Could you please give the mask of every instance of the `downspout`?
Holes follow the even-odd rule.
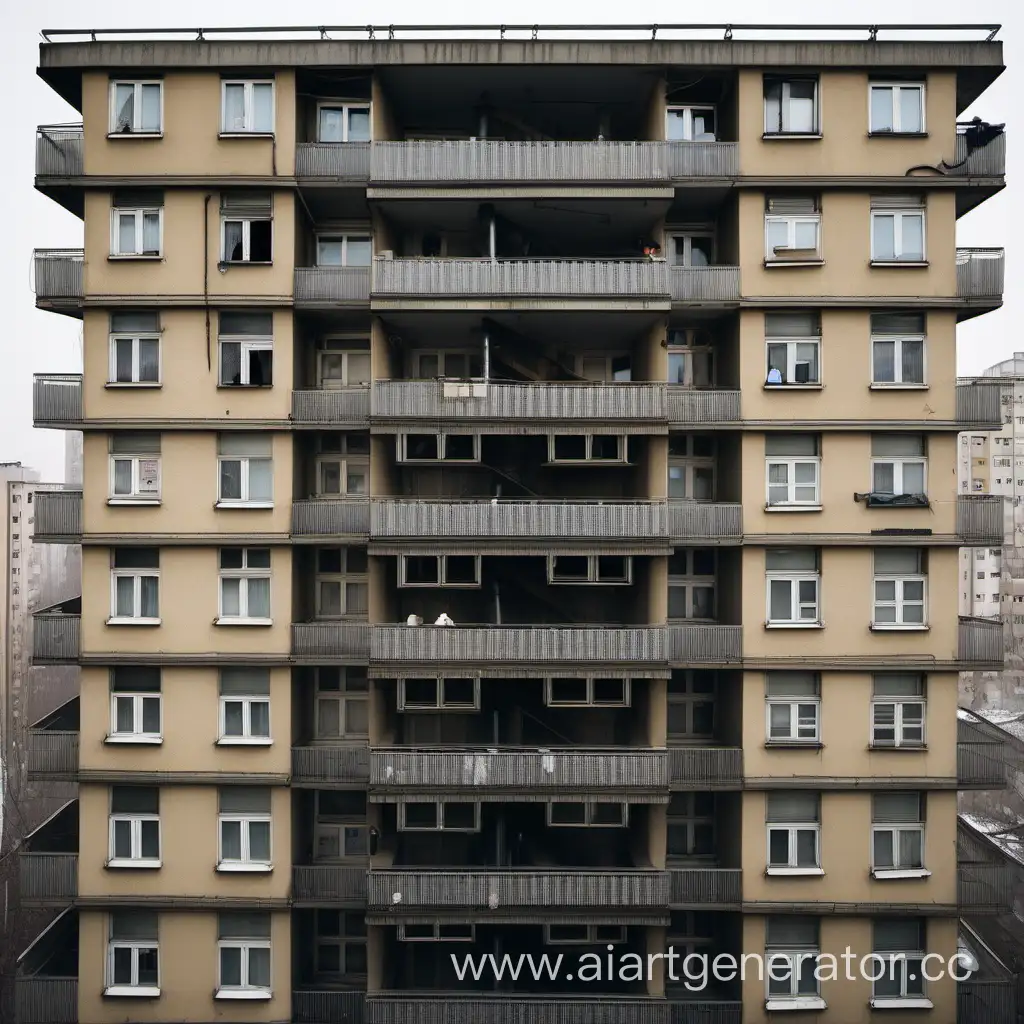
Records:
[[[212,194],[207,194],[204,199],[204,230],[203,291],[208,372],[212,370],[212,356],[211,323],[209,300],[209,216],[208,212]]]
[[[496,216],[492,210],[489,223],[489,254],[492,261],[496,261]]]
[[[489,332],[485,331],[483,335],[483,378],[485,383],[489,383],[490,373],[490,339]]]

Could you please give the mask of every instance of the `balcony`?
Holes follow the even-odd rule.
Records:
[[[963,982],[957,982],[957,1020],[971,1024],[1013,1024],[1018,1020],[1017,1011],[1017,980],[1009,977],[998,979],[974,979]]]
[[[33,422],[35,427],[79,427],[83,419],[83,378],[81,374],[36,374],[33,379]]]
[[[310,786],[348,784],[365,786],[370,775],[370,756],[367,746],[310,746],[292,747],[292,783],[296,786]]]
[[[725,909],[729,906],[739,910],[742,900],[742,872],[738,869],[692,867],[671,867],[670,872],[670,907],[691,909],[700,908]]]
[[[956,532],[965,544],[981,546],[1001,546],[1004,539],[1003,509],[1004,499],[999,495],[960,495],[957,499],[957,509]]]
[[[975,617],[960,617],[958,624],[958,661],[965,663],[963,670],[972,667],[985,670],[1000,670],[1004,662],[1004,644],[1002,624],[1000,620]]]
[[[691,790],[714,789],[739,789],[743,780],[743,757],[742,748],[681,746],[668,749],[670,784],[673,789]]]
[[[742,507],[740,503],[725,503],[683,500],[669,500],[668,505],[669,536],[672,540],[687,542],[693,540],[727,542],[731,540],[738,541],[742,538]]]
[[[401,748],[371,750],[369,784],[380,795],[392,792],[425,791],[444,792],[455,790],[476,793],[488,792],[498,798],[523,793],[566,794],[612,790],[624,794],[668,794],[668,763],[665,751],[649,750],[618,751],[614,749],[592,750],[569,749],[496,751],[468,748],[464,750],[426,750]]]
[[[84,249],[37,249],[34,253],[34,287],[37,307],[67,312],[78,312],[84,293],[83,271],[84,265]]]
[[[549,908],[553,910],[592,908],[625,914],[635,908],[664,909],[669,902],[669,877],[668,872],[648,869],[597,870],[589,868],[570,870],[539,869],[533,870],[444,870],[422,868],[418,869],[370,869],[368,881],[368,908],[405,912],[445,909],[507,911],[524,908]],[[396,902],[394,896],[399,893],[402,901]]]
[[[343,305],[366,305],[369,301],[371,272],[369,267],[323,266],[325,267],[296,267],[294,279],[294,300],[296,305],[310,308]]]
[[[386,381],[374,381],[371,405],[372,417],[381,420],[407,420],[534,421],[663,421],[666,415],[665,386],[657,383],[493,383],[478,381]]]
[[[84,137],[83,124],[40,125],[36,132],[35,172],[37,179],[78,177],[84,175],[83,141]]]
[[[976,148],[968,155],[967,138],[964,130],[969,125],[958,125],[955,151],[952,165],[946,169],[946,174],[952,176],[981,177],[1000,177],[1005,175],[1006,161],[1006,132],[1001,132],[984,145]]]
[[[738,144],[725,142],[610,141],[606,142],[459,140],[434,142],[430,141],[378,142],[373,145],[370,164],[370,179],[374,185],[427,183],[438,184],[485,183],[645,183],[695,177],[731,178],[738,174]]]
[[[1011,913],[1013,908],[1013,880],[1011,876],[1009,863],[1004,861],[981,861],[965,862],[958,859],[958,903],[961,914]]]
[[[472,297],[495,298],[558,298],[577,299],[587,297],[628,300],[669,298],[666,264],[644,260],[582,259],[449,259],[445,258],[391,259],[377,258],[374,265],[373,298],[406,297],[445,299]]]
[[[512,993],[501,995],[476,994],[468,995],[464,992],[424,992],[403,994],[390,992],[367,993],[365,1024],[669,1024],[669,1005],[663,999],[655,998],[608,996],[569,996],[557,997]]]
[[[669,662],[674,665],[684,666],[692,664],[738,664],[742,657],[742,627],[737,625],[682,623],[670,623],[667,629]]]
[[[370,176],[371,160],[371,144],[366,142],[332,143],[302,142],[296,145],[295,172],[297,178],[310,178],[331,179],[341,182],[355,182],[366,183]]]
[[[25,903],[38,906],[53,905],[57,906],[68,905],[77,897],[78,854],[74,853],[49,853],[24,851],[19,854],[20,878],[20,897]]]
[[[30,729],[28,733],[27,746],[27,766],[29,779],[40,781],[71,781],[76,780],[79,766],[79,733],[75,731],[36,729]]]
[[[695,389],[677,386],[669,386],[666,395],[666,411],[670,427],[689,427],[707,424],[733,424],[741,421],[740,400],[741,392],[737,390],[713,390]]]
[[[295,500],[292,504],[291,532],[293,537],[351,537],[365,539],[369,533],[370,519],[370,504],[367,498]]]
[[[334,864],[298,865],[293,867],[292,901],[297,904],[328,905],[343,905],[365,906],[367,897],[367,872],[365,866],[350,866]]]
[[[668,514],[665,502],[636,500],[588,501],[532,500],[463,500],[376,499],[371,506],[371,533],[374,539],[395,538],[418,538],[436,541],[461,538],[543,540],[627,540],[634,543],[668,537]]]
[[[80,626],[81,618],[79,614],[42,612],[33,615],[32,656],[34,664],[73,664],[78,662],[80,655]]]
[[[693,1000],[689,998],[674,999],[671,991],[668,996],[670,1012],[669,1024],[742,1024],[742,1002],[738,1000],[732,1001],[715,1001]]]
[[[364,991],[355,991],[324,989],[293,990],[292,997],[292,1021],[296,1024],[322,1024],[327,1021],[343,1024],[363,1024],[366,995]]]
[[[78,1024],[78,979],[73,977],[47,977],[37,976],[17,977],[15,985],[15,1018],[19,1024]]]
[[[54,490],[52,491],[36,491],[34,495],[35,509],[34,516],[33,539],[39,543],[75,544],[81,542],[82,526],[82,504],[83,492],[79,490]]]
[[[999,430],[1002,425],[1001,394],[1003,385],[997,380],[989,379],[967,380],[957,382],[956,389],[956,419],[961,429],[984,429]]]
[[[292,391],[291,417],[294,424],[300,427],[321,427],[366,426],[370,415],[370,394],[368,386],[353,386],[341,388]]]
[[[366,661],[370,650],[370,626],[364,622],[319,621],[321,622],[292,623],[292,654],[296,659],[316,661],[320,659],[337,662],[352,661],[357,662]]]
[[[669,272],[669,285],[671,300],[675,303],[681,302],[706,304],[737,303],[741,295],[740,276],[740,268],[736,266],[712,266],[684,267],[672,266]]]
[[[1004,789],[1007,784],[1004,744],[970,721],[959,718],[957,724],[957,771],[958,789]]]
[[[980,305],[1001,305],[1003,296],[1004,284],[1004,250],[1000,248],[957,248],[956,253],[957,297],[975,301]]]
[[[376,662],[439,663],[480,663],[511,662],[517,665],[562,663],[591,664],[631,664],[664,663],[666,659],[665,628],[654,626],[506,626],[484,624],[461,627],[403,626],[374,626],[369,659]]]

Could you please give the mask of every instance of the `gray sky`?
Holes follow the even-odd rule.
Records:
[[[282,6],[279,0],[187,0],[139,5],[136,0],[37,0],[31,3],[9,3],[0,26],[0,93],[4,98],[6,148],[0,170],[3,175],[0,268],[4,307],[14,312],[0,341],[0,462],[20,460],[41,470],[45,480],[63,479],[63,432],[31,429],[31,384],[33,372],[79,372],[81,365],[81,332],[78,320],[36,310],[30,284],[31,251],[36,247],[73,247],[82,245],[81,222],[33,190],[35,126],[80,120],[80,115],[61,100],[35,75],[40,29],[231,25],[503,22],[531,23],[622,22],[668,23],[676,21],[784,22],[1001,22],[1007,70],[966,114],[997,123],[1008,122],[1008,179],[1014,184],[959,221],[957,243],[966,246],[1007,246],[1006,305],[999,311],[975,318],[959,328],[958,372],[971,375],[1024,347],[1024,339],[1009,327],[1024,318],[1024,300],[1015,287],[1020,255],[1010,239],[1021,228],[1024,200],[1016,189],[1015,175],[1024,164],[1024,124],[1014,125],[1010,109],[1010,96],[1024,97],[1024,4],[1011,0],[966,4],[959,0],[834,0],[826,6],[818,0],[777,0],[770,5],[752,0],[729,0],[713,5],[681,5],[675,0],[647,0],[643,7],[625,11],[621,4],[575,0],[517,0],[484,8],[475,0],[451,0],[428,9],[422,2],[353,0],[345,5],[317,0]]]

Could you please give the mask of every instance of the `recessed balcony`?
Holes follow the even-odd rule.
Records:
[[[349,746],[312,745],[292,747],[292,782],[293,786],[312,787],[323,785],[365,785],[370,777],[370,755],[367,746]]]
[[[15,1018],[19,1024],[78,1024],[78,979],[73,977],[51,977],[37,975],[17,978],[15,984]]]
[[[1003,248],[957,248],[956,253],[957,297],[972,300],[976,305],[997,306],[1002,304],[1004,285],[1004,274],[1005,254]]]
[[[53,853],[24,851],[19,854],[20,882],[20,896],[23,902],[35,906],[69,906],[77,896],[78,853]]]
[[[957,499],[957,509],[956,532],[965,544],[975,546],[1001,546],[1004,539],[1004,498],[1000,495],[959,495]]]
[[[742,538],[742,504],[733,503],[687,500],[668,500],[669,537],[674,541],[709,540],[726,543],[730,541],[737,542]]]
[[[370,652],[371,627],[366,622],[317,621],[292,624],[292,654],[297,660],[315,663],[319,660],[337,663],[351,662],[356,663],[365,662]]]
[[[666,411],[670,427],[694,427],[706,424],[738,424],[741,418],[741,394],[740,390],[700,389],[669,385],[666,394]]]
[[[340,305],[365,305],[369,302],[370,294],[371,268],[367,267],[320,266],[296,268],[294,276],[294,300],[297,307],[310,308],[330,308]]]
[[[670,663],[675,666],[684,667],[691,665],[718,664],[739,664],[742,658],[742,625],[677,622],[667,626],[668,654]]]
[[[703,908],[716,910],[739,909],[742,902],[742,871],[738,869],[729,869],[713,867],[670,867],[670,904],[672,908],[699,909]]]
[[[538,996],[515,993],[469,995],[464,992],[373,992],[367,994],[365,1024],[661,1024],[670,1024],[669,1005],[664,999],[616,996],[578,996],[566,997]]]
[[[669,287],[672,303],[729,304],[738,303],[741,294],[740,271],[739,266],[672,266],[669,270]]]
[[[740,747],[712,747],[682,746],[669,748],[669,770],[671,787],[678,790],[739,789],[743,781],[743,753]]]
[[[300,142],[296,144],[295,165],[296,178],[328,179],[339,182],[365,182],[370,178],[371,158],[371,142],[332,143],[328,142]]]
[[[73,781],[78,777],[80,736],[78,731],[33,728],[28,731],[27,750],[28,779],[39,781]]]
[[[330,537],[335,540],[340,537],[350,537],[354,540],[365,540],[370,530],[370,501],[366,498],[299,499],[292,503],[292,513],[291,532],[293,537],[300,538]]]
[[[35,505],[33,538],[37,543],[80,544],[82,531],[82,510],[83,492],[79,490],[39,490],[34,493],[34,505]]]
[[[1002,861],[964,861],[958,858],[957,868],[958,904],[964,914],[996,914],[1011,913],[1013,908],[1013,880],[1008,862]]]
[[[969,149],[969,134],[973,126],[969,122],[958,125],[953,163],[945,171],[946,175],[962,177],[1000,177],[1005,175],[1006,163],[1006,133],[1002,131],[973,148]]]
[[[74,664],[78,662],[81,648],[80,639],[80,630],[81,618],[80,613],[40,612],[33,615],[32,656],[34,664]]]
[[[1002,414],[1001,401],[1002,385],[998,380],[986,379],[966,380],[956,383],[956,418],[961,429],[999,430],[1002,425]]]
[[[36,249],[34,253],[34,288],[37,308],[78,315],[84,293],[84,249]]]
[[[984,728],[960,717],[957,722],[957,780],[959,789],[984,789],[997,790],[1007,788],[1007,770],[1003,743]],[[1002,638],[1000,622],[1000,643]]]
[[[977,617],[960,617],[958,624],[958,653],[957,660],[964,663],[963,670],[970,668],[994,670],[1002,669],[1004,661],[1004,643],[1002,622],[997,619],[988,619]]]
[[[40,125],[36,131],[35,174],[39,184],[47,184],[46,179],[64,179],[84,175],[84,128],[82,124]]]
[[[80,428],[83,418],[83,376],[79,374],[35,374],[33,380],[33,422],[35,427]]]
[[[339,388],[299,390],[292,392],[291,419],[296,427],[326,427],[337,428],[349,426],[366,426],[370,415],[370,388],[364,384]]]

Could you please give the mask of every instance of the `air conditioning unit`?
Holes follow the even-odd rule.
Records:
[[[394,260],[394,250],[382,250],[375,255],[378,260]]]

